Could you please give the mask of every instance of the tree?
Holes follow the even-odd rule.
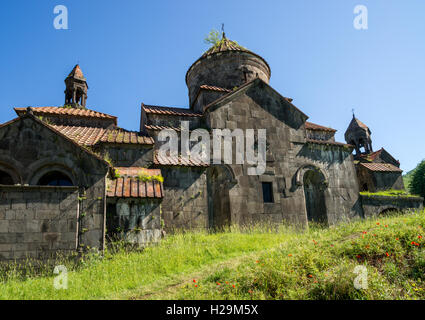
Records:
[[[425,198],[425,160],[423,160],[416,168],[413,174],[409,189],[412,194],[420,195],[420,196]]]
[[[209,33],[204,40],[204,41],[206,44],[210,44],[215,45],[221,41],[221,37],[220,32],[214,29],[212,29]]]

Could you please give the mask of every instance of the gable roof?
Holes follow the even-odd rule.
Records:
[[[305,125],[306,129],[311,130],[322,131],[335,132],[338,131],[334,129],[329,127],[325,127],[314,123],[308,122],[306,121]]]
[[[371,171],[378,172],[400,172],[401,174],[402,170],[401,169],[391,164],[387,163],[359,163],[360,166],[362,166]]]
[[[33,114],[33,110],[31,107],[27,107],[27,112],[12,120],[1,125],[0,124],[0,128],[4,127],[21,120],[26,118],[30,118],[31,119],[37,123],[43,126],[55,134],[63,138],[79,148],[79,149],[100,161],[107,167],[110,167],[109,163],[99,156],[87,148],[86,148],[81,144],[78,143],[74,140],[55,128],[51,125],[50,125],[39,119]]]
[[[154,139],[142,133],[130,131],[121,128],[111,129],[107,129],[96,127],[70,126],[58,125],[49,125],[81,145],[88,146],[92,146],[100,142],[105,143],[124,144],[154,145]]]
[[[195,112],[189,109],[184,108],[168,107],[162,106],[146,105],[142,103],[142,107],[144,111],[148,114],[159,114],[164,115],[179,116],[198,117],[202,117],[202,114],[200,113]]]
[[[383,159],[383,156],[387,156],[390,160],[391,161],[396,164],[400,164],[400,162],[396,159],[387,151],[382,147],[380,150],[366,154],[361,154],[357,156],[357,157],[370,162],[374,162],[378,159],[385,161],[385,159]]]
[[[104,119],[113,120],[116,125],[117,123],[117,117],[106,114],[88,109],[82,108],[78,108],[58,107],[50,106],[48,107],[31,107],[32,111],[35,115],[55,116],[56,115],[72,116],[85,118],[89,118]],[[14,108],[14,109],[18,116],[25,114],[28,108]]]
[[[308,143],[324,145],[328,145],[342,147],[354,149],[354,146],[352,145],[339,142],[324,140],[306,139],[307,144]]]
[[[225,102],[232,99],[233,96],[246,89],[250,87],[255,85],[262,84],[264,85],[271,90],[276,94],[283,100],[287,102],[290,106],[300,113],[306,119],[310,118],[307,115],[299,109],[293,104],[291,103],[292,99],[283,96],[266,82],[259,78],[256,78],[252,80],[248,82],[247,82],[235,90],[231,92],[226,94],[214,101],[204,107],[204,112],[211,107]]]
[[[168,166],[175,166],[196,167],[208,167],[210,163],[207,163],[199,161],[194,161],[194,160],[190,158],[187,160],[183,158],[179,155],[175,157],[171,156],[163,157],[159,155],[157,151],[155,151],[154,154],[154,163],[155,165]]]

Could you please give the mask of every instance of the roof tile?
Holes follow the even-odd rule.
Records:
[[[379,172],[401,172],[403,171],[399,168],[391,164],[387,163],[360,163],[360,165],[370,170],[370,171]]]
[[[182,116],[197,117],[201,117],[202,115],[203,114],[199,113],[193,111],[189,109],[181,108],[170,107],[158,106],[148,105],[142,104],[143,109],[146,113],[157,114],[167,115]]]

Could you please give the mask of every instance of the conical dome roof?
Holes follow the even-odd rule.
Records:
[[[262,60],[265,64],[268,69],[269,75],[272,73],[270,67],[264,58],[240,45],[235,41],[231,40],[226,37],[223,31],[222,39],[215,44],[202,54],[202,56],[193,63],[189,68],[186,75],[186,82],[187,80],[187,76],[190,71],[194,65],[196,65],[199,61],[204,59],[210,56],[220,53],[235,51],[243,52],[251,54]]]
[[[81,69],[79,65],[77,64],[70,73],[67,78],[73,78],[81,80],[86,80]]]
[[[227,39],[224,33],[222,39],[205,52],[201,57],[202,58],[206,57],[213,54],[226,51],[242,51],[251,53],[250,51],[243,47],[238,44],[237,42]]]

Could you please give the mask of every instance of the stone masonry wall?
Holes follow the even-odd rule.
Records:
[[[369,218],[377,216],[383,212],[389,210],[405,210],[410,209],[415,210],[419,210],[423,209],[423,198],[419,197],[401,197],[385,196],[365,195],[361,195],[361,201],[363,206],[364,216],[365,218]]]
[[[206,174],[206,169],[193,167],[161,167],[162,176],[164,177],[164,197],[162,203],[162,215],[164,222],[165,230],[169,231],[175,228],[191,229],[208,227],[207,183]]]
[[[79,245],[102,249],[104,244],[106,197],[106,176],[108,169],[108,165],[100,159],[81,148],[73,142],[51,130],[38,119],[30,115],[25,115],[16,121],[0,128],[0,165],[7,166],[16,178],[15,184],[35,186],[43,175],[52,171],[59,171],[68,176],[72,181],[74,186],[78,186],[80,191],[79,202],[81,216]]]
[[[27,258],[45,259],[53,255],[57,252],[69,252],[77,248],[78,210],[78,187],[14,186],[0,186],[0,261],[11,260],[19,260]]]

